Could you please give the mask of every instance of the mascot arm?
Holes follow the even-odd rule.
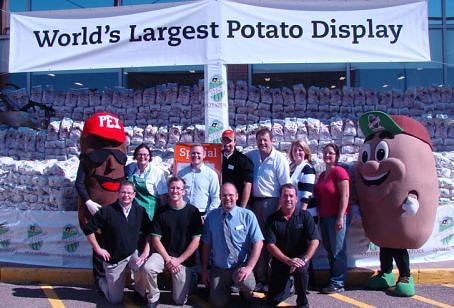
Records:
[[[75,182],[76,189],[79,196],[79,198],[81,198],[84,203],[88,200],[90,199],[90,197],[87,189],[85,184],[86,174],[85,170],[84,169],[81,163],[78,168],[77,175]]]
[[[75,180],[76,189],[80,198],[86,206],[90,213],[93,215],[101,208],[101,205],[91,200],[85,185],[85,181],[86,175],[85,171],[81,164],[80,163],[77,173],[76,182]]]

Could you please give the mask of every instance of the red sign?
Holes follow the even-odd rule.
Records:
[[[222,161],[222,144],[209,144],[202,144],[205,150],[206,158],[205,156],[204,163],[215,171],[218,175],[220,181],[221,181]],[[180,143],[175,145],[174,168],[173,173],[178,175],[178,171],[187,166],[191,163],[190,154],[190,149],[193,144]]]

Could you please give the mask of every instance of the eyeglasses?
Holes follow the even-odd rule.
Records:
[[[174,191],[180,191],[184,190],[184,188],[176,187],[169,187],[169,190]]]
[[[137,154],[137,157],[148,157],[151,155],[147,154]]]
[[[135,194],[135,192],[130,192],[120,191],[119,194],[121,195],[130,196]]]

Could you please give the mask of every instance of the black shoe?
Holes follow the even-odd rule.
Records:
[[[340,293],[344,292],[346,290],[342,287],[338,287],[331,285],[322,289],[321,293],[325,294],[329,294]]]
[[[148,303],[146,307],[149,308],[157,308],[159,303],[160,302],[155,302],[153,303]]]
[[[315,291],[319,292],[320,291],[320,287],[312,285],[309,285],[308,287],[308,291]]]
[[[234,294],[240,293],[240,289],[236,286],[232,285],[230,289],[231,291],[231,293],[236,293]]]
[[[268,285],[266,283],[262,282],[258,282],[256,285],[255,289],[253,290],[256,292],[268,293]]]
[[[135,283],[136,282],[132,281],[131,282],[127,287],[129,290],[135,291]]]
[[[252,302],[253,296],[253,292],[248,292],[250,293],[244,292],[239,292],[240,300],[245,304],[251,304]]]

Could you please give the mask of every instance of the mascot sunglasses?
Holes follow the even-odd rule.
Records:
[[[98,149],[88,153],[83,153],[79,156],[82,158],[88,158],[92,163],[99,164],[103,163],[108,157],[111,153],[119,163],[123,165],[127,162],[127,157],[122,151],[114,149]]]

